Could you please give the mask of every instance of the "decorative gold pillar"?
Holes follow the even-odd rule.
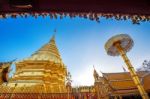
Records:
[[[123,50],[120,44],[121,43],[116,43],[115,45],[118,51],[122,57],[127,66],[132,78],[138,89],[143,99],[149,99],[149,98],[142,85],[141,84],[137,74],[134,69],[134,68],[131,63],[126,54]]]
[[[132,47],[134,42],[133,41],[129,35],[125,34],[121,34],[116,36],[115,36],[109,39],[105,45],[105,49],[106,49],[108,55],[115,56],[121,55],[121,56],[126,64],[128,68],[128,69],[130,72],[132,78],[140,93],[142,98],[145,99],[149,99],[149,97],[141,84],[136,72],[135,72],[134,68],[131,63],[126,54]]]

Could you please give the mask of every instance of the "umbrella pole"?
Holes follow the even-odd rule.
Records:
[[[140,93],[142,98],[145,99],[149,99],[149,97],[145,90],[144,89],[141,83],[140,82],[139,78],[136,72],[135,71],[135,70],[127,56],[120,44],[121,43],[117,43],[113,45],[117,48],[117,49],[123,59],[127,66],[132,78]]]

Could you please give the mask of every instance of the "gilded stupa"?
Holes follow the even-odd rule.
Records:
[[[27,93],[62,93],[66,92],[66,87],[65,83],[67,72],[66,66],[64,64],[59,53],[58,49],[56,45],[55,38],[55,34],[50,40],[50,41],[43,46],[33,54],[29,57],[17,62],[16,63],[16,71],[14,75],[7,83],[3,83],[3,86],[0,86],[5,90],[3,90],[4,92],[9,90],[12,93]],[[10,90],[11,89],[13,90]]]

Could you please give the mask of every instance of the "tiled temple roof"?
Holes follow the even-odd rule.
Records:
[[[114,90],[114,92],[112,93],[117,94],[138,94],[138,92],[137,88],[132,79],[129,73],[130,72],[121,72],[119,73],[103,73],[103,77],[104,77],[108,80],[110,85],[111,85]],[[150,72],[144,71],[140,71],[142,72],[137,72],[138,75],[143,86],[146,91],[150,91],[150,85],[149,87],[150,77]]]

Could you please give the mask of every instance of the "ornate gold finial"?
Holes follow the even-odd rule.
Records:
[[[54,33],[51,39],[50,38],[50,42],[53,40],[55,40],[55,36],[57,31],[58,30],[54,29]]]
[[[55,28],[54,31],[53,37],[55,37],[55,36],[57,32],[57,30]]]

